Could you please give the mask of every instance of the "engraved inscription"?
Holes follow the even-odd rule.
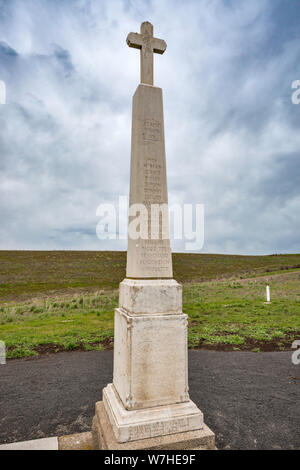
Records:
[[[147,206],[148,204],[155,203],[160,203],[162,200],[162,186],[161,182],[162,174],[162,166],[157,159],[153,158],[147,158],[144,164],[144,199],[143,203]],[[150,205],[148,209],[148,215],[150,211],[149,212]]]
[[[152,119],[146,119],[142,121],[142,139],[145,141],[160,141],[161,139],[161,124],[159,121]]]
[[[171,254],[170,250],[169,243],[162,240],[148,240],[142,242],[141,250],[140,253],[139,264],[142,269],[147,269],[149,266],[153,272],[154,269],[158,274],[161,270],[168,269],[171,261]]]
[[[187,431],[189,428],[189,422],[188,418],[183,418],[175,420],[169,422],[165,421],[157,422],[149,424],[136,426],[130,428],[130,440],[134,440],[143,438],[154,437],[161,435],[173,434],[174,433]]]
[[[168,213],[159,212],[155,218],[151,216],[151,210],[152,204],[162,204],[167,202],[166,197],[163,191],[163,181],[165,177],[165,169],[162,162],[158,159],[149,157],[144,160],[143,167],[144,197],[142,202],[146,206],[148,213],[148,240],[140,240],[139,256],[137,262],[141,275],[151,272],[153,276],[159,277],[165,275],[169,270],[172,262],[171,257],[171,253],[169,239],[163,238],[163,216],[168,218]],[[170,223],[164,218],[164,225]],[[152,239],[152,233],[155,233],[155,239]]]

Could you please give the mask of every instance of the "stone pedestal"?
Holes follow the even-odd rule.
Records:
[[[203,422],[203,414],[189,398],[188,389],[187,335],[187,315],[182,313],[182,288],[175,280],[137,280],[125,279],[120,285],[120,307],[115,310],[114,370],[113,375],[113,383],[103,389],[103,401],[96,404],[96,410],[93,426],[94,441],[98,447],[107,449],[160,448],[214,448],[214,435]]]
[[[186,336],[187,316],[182,314],[165,315],[161,314],[151,315],[131,315],[120,309],[116,309],[115,316],[114,366],[113,383],[123,403],[128,410],[144,408],[187,401],[188,397],[187,366],[187,349]]]
[[[187,315],[182,314],[182,296],[181,287],[175,280],[131,280],[125,279],[120,285],[120,306],[115,312],[114,353],[114,364],[113,383],[119,396],[127,410],[138,409],[183,402],[188,400],[187,353]]]

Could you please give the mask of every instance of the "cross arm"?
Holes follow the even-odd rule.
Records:
[[[128,34],[126,41],[128,46],[131,47],[139,49],[141,49],[143,44],[141,35],[137,33],[132,33],[132,32]]]
[[[131,33],[128,34],[126,41],[128,46],[133,48],[140,49],[142,48],[143,44],[143,38],[141,34],[131,32]],[[167,47],[167,45],[165,41],[161,39],[156,38],[152,38],[151,42],[152,48],[155,53],[162,54],[164,53]]]
[[[155,53],[162,54],[164,53],[167,47],[167,45],[165,41],[161,39],[155,38],[153,38],[152,43],[153,50]]]

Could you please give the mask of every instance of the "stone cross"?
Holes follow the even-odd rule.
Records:
[[[133,48],[140,49],[140,67],[141,83],[151,85],[153,85],[153,53],[163,54],[165,52],[167,45],[164,40],[153,37],[153,25],[149,22],[142,22],[140,29],[140,34],[136,33],[129,33],[127,37],[127,42],[128,46]]]

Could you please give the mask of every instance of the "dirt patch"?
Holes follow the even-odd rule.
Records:
[[[95,349],[98,347],[102,346],[103,349],[108,350],[112,350],[114,342],[113,338],[106,338],[106,339],[88,344],[88,349],[86,343],[80,343],[71,348],[67,348],[61,345],[54,344],[52,343],[39,345],[33,348],[33,349],[39,356],[44,355],[48,355],[57,353],[62,352],[83,351],[87,351],[94,348]],[[8,347],[6,350],[11,351],[15,348],[11,347]],[[38,356],[29,356],[28,359],[34,359]],[[17,359],[19,358],[8,358],[8,360]]]
[[[204,341],[200,341],[198,345],[192,349],[199,349],[219,351],[224,351],[224,352],[237,350],[242,351],[249,351],[258,350],[262,352],[290,351],[292,351],[291,346],[296,337],[300,338],[300,331],[297,332],[294,332],[287,335],[283,338],[280,337],[274,338],[270,341],[265,341],[257,340],[253,338],[246,338],[244,344],[234,344],[220,343],[208,344]]]
[[[252,351],[263,352],[292,351],[291,346],[296,337],[300,338],[300,331],[298,332],[294,332],[288,335],[284,338],[274,338],[270,341],[261,341],[251,338],[246,338],[244,344],[235,344],[219,343],[209,344],[204,341],[201,341],[191,349],[202,350],[221,351],[225,352],[236,351]],[[113,350],[114,344],[114,339],[111,337],[99,342],[88,343],[89,349],[85,343],[80,343],[72,348],[66,348],[60,345],[50,343],[41,345],[35,347],[34,350],[39,356],[49,355],[61,352],[84,351],[102,346],[103,349],[108,350]],[[31,356],[25,359],[35,360],[38,356]],[[13,348],[8,348],[8,350],[13,350]]]

